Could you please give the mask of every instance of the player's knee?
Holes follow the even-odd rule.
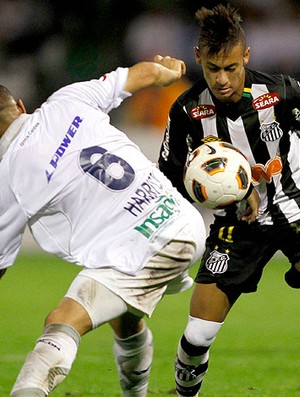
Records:
[[[189,343],[194,346],[204,346],[206,347],[211,345],[214,341],[217,334],[223,323],[214,322],[201,319],[189,316],[189,320],[186,328],[184,332],[184,336]]]
[[[48,395],[58,384],[62,382],[69,372],[76,355],[80,341],[80,337],[76,330],[70,326],[63,324],[52,324],[46,326],[42,335],[37,341],[36,345],[33,351],[29,353],[13,388],[11,395],[12,397],[23,396],[27,396],[27,390],[30,390],[31,395],[40,395],[32,393],[45,393],[43,395]]]
[[[120,339],[115,336],[114,351],[116,361],[120,378],[120,382],[125,395],[129,392],[128,396],[134,391],[136,396],[146,396],[146,394],[153,354],[153,339],[151,331],[146,326],[142,331],[137,334],[125,339]]]

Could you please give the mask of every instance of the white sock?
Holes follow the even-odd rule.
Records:
[[[142,331],[126,339],[121,339],[115,336],[114,351],[115,359],[118,369],[120,379],[120,383],[123,391],[123,397],[146,397],[147,393],[148,383],[153,354],[152,333],[146,326]]]
[[[80,341],[80,336],[76,330],[70,326],[63,324],[52,324],[45,327],[42,335],[37,341],[34,350],[27,355],[25,362],[18,376],[11,393],[11,397],[43,397],[48,395],[57,385],[63,381],[68,374],[75,359]]]

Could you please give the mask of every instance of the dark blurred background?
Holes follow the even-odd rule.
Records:
[[[7,86],[17,97],[22,97],[30,112],[47,98],[55,89],[73,81],[94,78],[118,66],[127,66],[139,60],[151,59],[155,53],[168,54],[182,58],[186,61],[188,68],[187,78],[191,82],[197,78],[197,67],[194,61],[193,46],[197,43],[198,29],[194,17],[195,11],[203,5],[210,7],[224,1],[144,0],[132,0],[125,2],[114,0],[89,0],[83,2],[48,0],[0,0],[0,83]],[[257,0],[239,1],[233,0],[232,3],[240,9],[249,44],[252,50],[251,67],[267,71],[287,73],[299,78],[300,52],[299,38],[300,34],[300,7],[299,0]]]

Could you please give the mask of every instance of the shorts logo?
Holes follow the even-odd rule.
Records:
[[[201,119],[213,116],[215,115],[215,106],[213,105],[209,105],[209,104],[207,105],[199,105],[191,110],[191,117],[195,119]]]
[[[228,265],[229,255],[225,253],[221,253],[215,250],[211,252],[211,253],[205,264],[206,268],[214,274],[220,274],[225,273],[228,268]]]
[[[283,132],[278,122],[274,121],[270,123],[265,123],[261,124],[260,128],[261,130],[261,139],[265,142],[275,141],[281,138],[283,134]]]

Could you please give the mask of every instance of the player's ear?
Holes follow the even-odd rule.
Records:
[[[202,61],[202,59],[199,48],[200,47],[196,46],[194,48],[194,53],[197,64],[201,65]]]
[[[25,106],[22,100],[20,99],[18,99],[17,102],[17,107],[20,109],[21,113],[27,113]]]
[[[247,65],[249,61],[250,57],[250,47],[247,47],[245,51],[243,56],[244,64],[245,65]]]

